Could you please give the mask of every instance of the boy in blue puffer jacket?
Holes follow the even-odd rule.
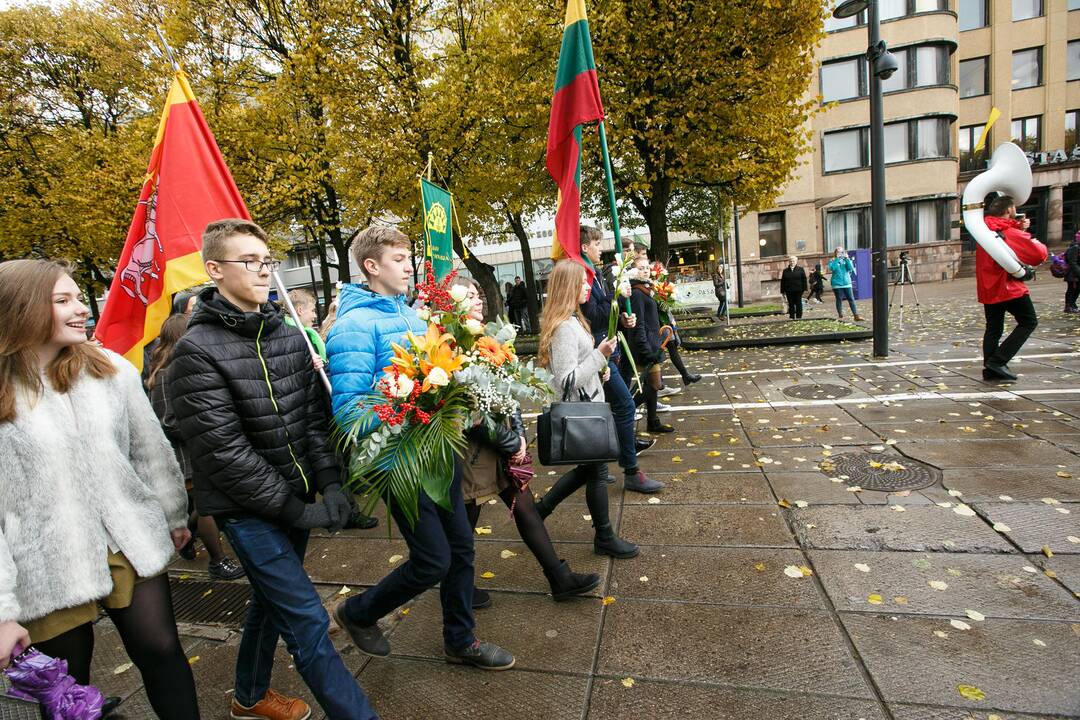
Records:
[[[421,492],[417,522],[411,528],[396,505],[390,510],[409,548],[409,559],[363,594],[339,602],[332,611],[336,622],[347,631],[360,651],[377,658],[389,655],[389,644],[376,623],[379,619],[439,583],[443,614],[444,653],[448,662],[471,665],[487,670],[507,670],[514,666],[514,656],[502,648],[476,639],[472,599],[474,584],[474,550],[472,529],[464,507],[460,469],[456,470],[450,493],[453,512],[446,511]],[[374,389],[393,353],[390,343],[401,343],[408,330],[423,335],[427,325],[404,300],[413,274],[409,238],[394,227],[368,227],[356,237],[349,252],[367,279],[367,285],[346,284],[340,292],[338,317],[328,335],[326,344],[335,418],[349,413],[359,399]],[[373,430],[379,420],[371,413],[366,429]]]

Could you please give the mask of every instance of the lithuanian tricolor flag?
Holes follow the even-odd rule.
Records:
[[[549,123],[546,162],[547,168],[559,189],[552,254],[553,258],[568,256],[585,266],[591,280],[592,268],[581,259],[579,240],[580,224],[580,169],[582,124],[603,119],[604,113],[601,101],[584,0],[568,0]]]
[[[202,233],[209,222],[230,217],[249,218],[248,212],[182,71],[177,70],[170,87],[138,203],[95,336],[106,347],[126,357],[136,367],[142,368],[144,347],[156,338],[170,313],[172,294],[208,281],[200,255]]]

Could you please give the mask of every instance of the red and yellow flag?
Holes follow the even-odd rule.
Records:
[[[249,218],[249,214],[183,72],[177,71],[170,87],[138,203],[95,336],[107,348],[120,354],[141,370],[143,361],[143,348],[159,335],[161,326],[170,313],[172,294],[208,281],[200,254],[202,233],[208,223],[227,217]]]
[[[603,119],[604,113],[601,101],[584,0],[568,0],[549,123],[546,165],[559,190],[552,255],[553,259],[568,256],[585,266],[591,280],[593,269],[581,257],[579,240],[580,226],[580,169],[582,124]]]

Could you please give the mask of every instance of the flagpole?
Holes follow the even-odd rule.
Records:
[[[605,172],[610,214],[612,219],[612,228],[614,236],[616,254],[621,257],[623,252],[614,185],[604,120],[599,121],[599,135]],[[624,298],[627,314],[631,313],[629,300]]]
[[[175,56],[171,47],[166,40],[160,28],[156,27],[154,29],[158,37],[160,42],[164,49],[167,56],[175,73],[180,71],[180,67],[175,58]]]
[[[283,282],[278,272],[275,270],[272,274],[273,279],[277,288],[280,298],[299,330],[313,360],[317,358],[321,359],[310,340],[304,327],[306,327],[299,317],[289,297]],[[323,368],[318,368],[317,371],[328,393],[332,392],[331,384]]]

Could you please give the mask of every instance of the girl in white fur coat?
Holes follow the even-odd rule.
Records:
[[[0,262],[0,477],[0,668],[7,665],[15,648],[33,643],[38,650],[67,661],[71,675],[80,683],[88,683],[98,604],[104,606],[143,677],[150,702],[160,718],[187,720],[199,717],[193,677],[177,633],[165,568],[173,553],[189,539],[183,479],[174,455],[141,388],[139,372],[121,357],[86,342],[85,328],[88,312],[76,283],[59,264],[37,260]]]

